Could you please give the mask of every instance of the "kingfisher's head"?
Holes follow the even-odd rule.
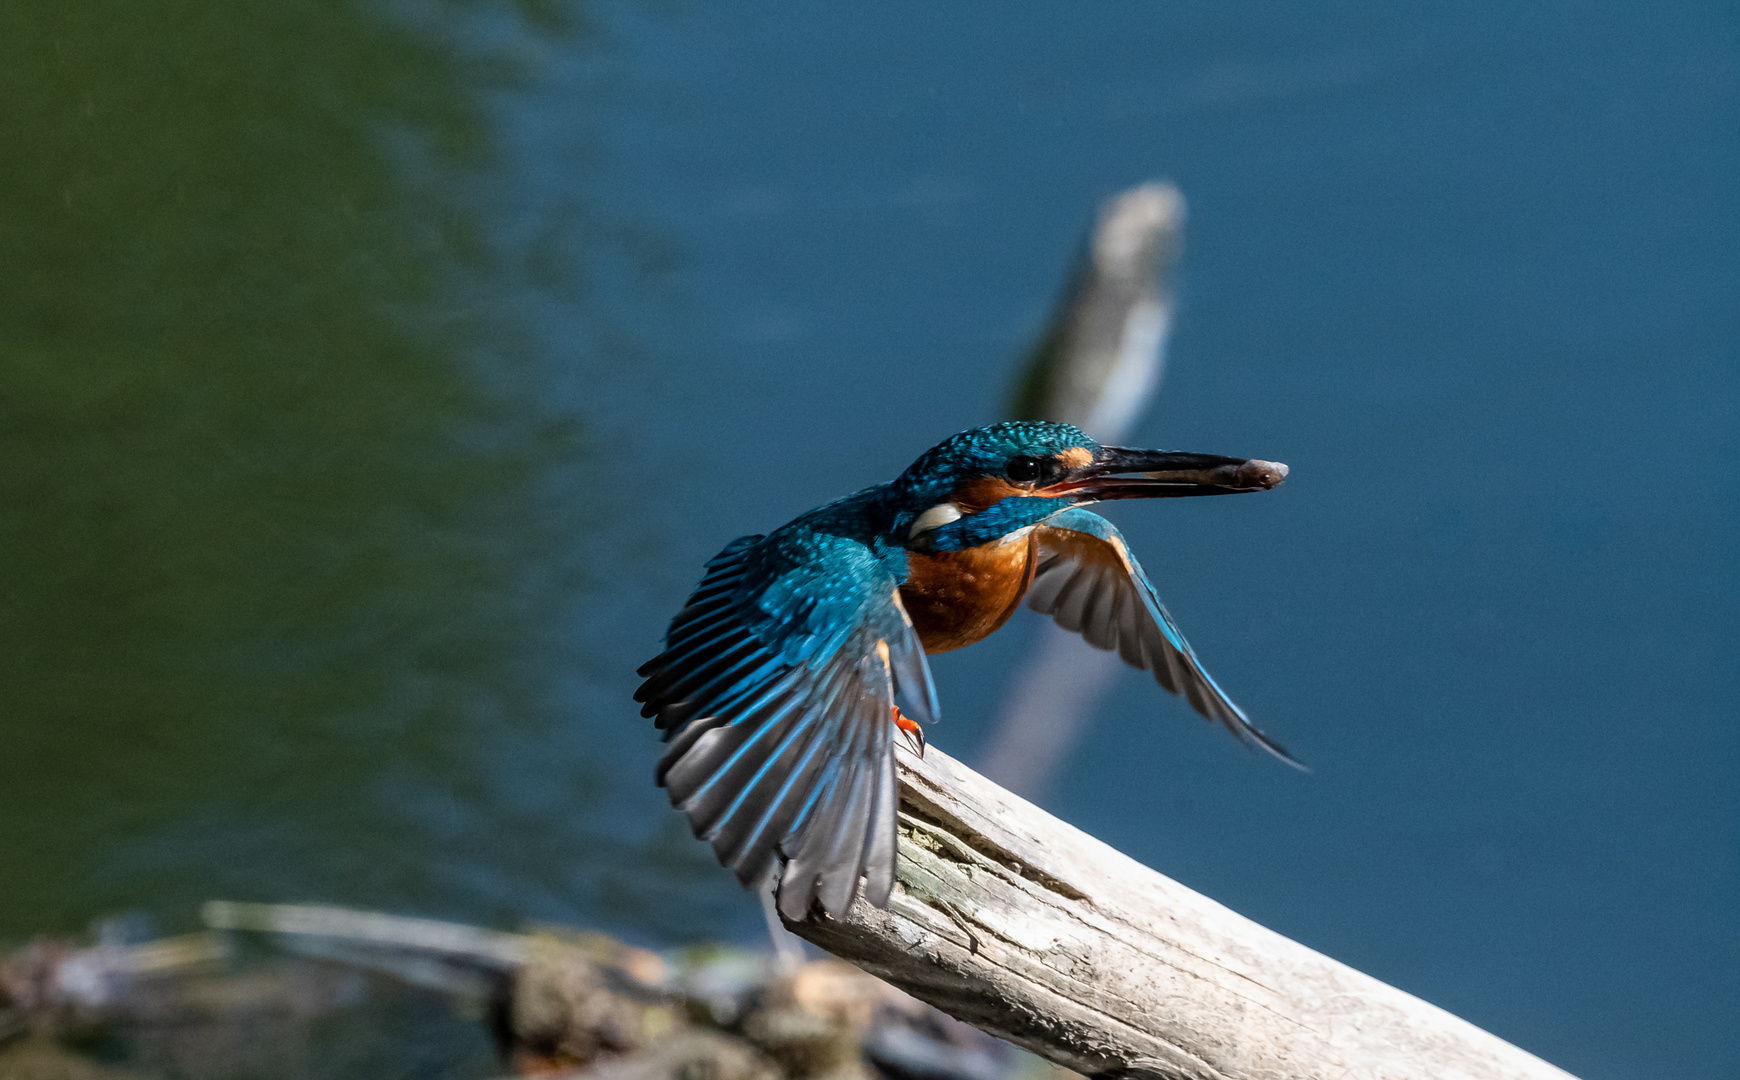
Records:
[[[1246,492],[1273,488],[1287,476],[1287,467],[1279,463],[1191,453],[1103,446],[1072,425],[1035,421],[1004,422],[958,433],[924,453],[894,484],[903,507],[913,516],[907,530],[910,538],[985,511],[1010,499],[1033,500],[1029,514],[1021,504],[1000,508],[997,517],[1015,530],[1068,506],[1112,499],[1194,496]]]

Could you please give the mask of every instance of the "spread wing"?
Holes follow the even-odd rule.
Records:
[[[1198,713],[1221,724],[1246,743],[1260,746],[1288,763],[1298,765],[1282,747],[1258,729],[1208,674],[1178,629],[1118,531],[1110,522],[1086,510],[1070,509],[1048,518],[1036,529],[1038,556],[1033,580],[1027,594],[1028,605],[1101,650],[1115,650],[1128,664],[1151,673],[1166,691],[1184,696]]]
[[[897,583],[866,546],[838,536],[784,528],[769,537],[741,537],[708,563],[705,577],[666,632],[666,650],[639,670],[646,680],[635,696],[670,741],[656,775],[693,827],[746,887],[761,881],[782,859],[779,910],[792,920],[803,919],[816,899],[832,917],[844,914],[864,877],[867,898],[885,906],[894,879],[896,790],[892,744],[894,703],[922,725],[937,716],[935,695],[922,649],[898,598]]]

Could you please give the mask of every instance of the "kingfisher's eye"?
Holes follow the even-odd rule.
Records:
[[[1008,479],[1018,483],[1028,483],[1039,479],[1043,471],[1042,463],[1034,457],[1022,455],[1012,458],[1007,464],[1005,472]]]

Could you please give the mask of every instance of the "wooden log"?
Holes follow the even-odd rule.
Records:
[[[816,911],[802,923],[786,923],[793,932],[948,1013],[1073,1070],[1099,1076],[1208,1080],[1296,1080],[1321,1077],[1342,1080],[1567,1080],[1569,1074],[1430,1004],[1254,923],[1140,864],[931,749],[922,761],[902,748],[900,756],[899,882],[886,911],[859,900],[841,921]]]

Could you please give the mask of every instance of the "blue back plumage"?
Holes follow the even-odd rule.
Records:
[[[900,582],[878,550],[880,533],[885,529],[882,489],[871,489],[803,516],[772,534],[754,552],[746,585],[755,593],[753,609],[746,617],[757,634],[790,663],[826,661],[861,620],[868,604],[875,630],[886,636],[894,631],[873,601],[873,594],[888,592]]]

